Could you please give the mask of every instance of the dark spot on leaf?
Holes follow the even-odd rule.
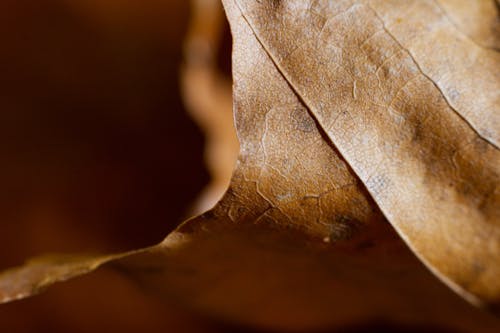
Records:
[[[291,112],[291,119],[294,129],[299,130],[305,132],[311,132],[315,130],[316,126],[315,122],[305,109],[297,108]]]
[[[354,218],[348,216],[340,215],[335,218],[335,219],[330,228],[330,241],[334,242],[338,241],[345,240],[352,238],[357,232],[360,229],[361,223],[360,221]]]

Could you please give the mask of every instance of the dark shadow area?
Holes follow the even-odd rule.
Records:
[[[0,242],[2,246],[0,268],[20,264],[25,258],[45,252],[117,251],[157,243],[184,218],[189,205],[208,179],[202,160],[203,136],[186,114],[180,96],[177,71],[181,61],[182,41],[188,18],[187,1],[70,1],[62,0],[34,1],[5,0],[0,5]]]
[[[225,20],[224,23],[220,47],[217,54],[217,67],[223,75],[229,79],[232,79],[232,66],[231,62],[232,44],[232,38],[229,24],[227,20]]]

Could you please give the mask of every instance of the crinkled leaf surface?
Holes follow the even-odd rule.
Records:
[[[0,298],[5,301],[30,295],[50,284],[89,271],[103,264],[118,269],[163,297],[174,298],[193,308],[237,322],[282,329],[303,329],[342,326],[355,322],[379,319],[408,324],[435,324],[472,332],[498,332],[498,320],[464,302],[434,277],[409,250],[406,243],[431,270],[471,302],[495,306],[500,296],[500,258],[498,172],[499,165],[498,140],[499,58],[490,41],[477,27],[467,32],[449,18],[461,15],[446,12],[448,6],[468,6],[462,3],[423,1],[262,1],[224,0],[234,39],[233,68],[234,81],[234,111],[241,148],[237,168],[226,196],[212,211],[184,223],[159,246],[134,253],[79,261],[49,259],[4,273],[0,278]]]
[[[499,186],[500,154],[498,150],[500,109],[500,56],[497,52],[478,46],[453,26],[433,1],[235,1],[255,35],[294,91],[302,100],[328,137],[364,184],[385,215],[419,257],[454,287],[488,302],[497,302],[500,294],[500,197]]]

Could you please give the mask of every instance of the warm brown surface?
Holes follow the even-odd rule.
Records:
[[[187,28],[189,10],[187,1],[59,0],[1,0],[0,8],[0,270],[20,264],[28,258],[47,252],[70,253],[92,251],[104,252],[124,250],[152,244],[159,241],[184,218],[189,206],[208,179],[202,160],[203,137],[182,106],[178,79],[184,33]],[[198,320],[150,300],[117,274],[100,273],[95,276],[78,280],[37,298],[0,307],[0,332],[100,332],[104,330],[126,332],[161,332],[186,320],[186,328]]]
[[[183,109],[178,81],[183,39],[188,17],[188,4],[184,1],[91,1],[26,1],[9,0],[0,2],[0,32],[1,36],[0,69],[0,165],[1,245],[0,267],[4,268],[20,263],[29,257],[45,252],[92,251],[116,251],[148,245],[159,241],[185,217],[186,209],[207,180],[202,160],[203,136]]]
[[[222,55],[228,64],[230,50],[224,48],[226,40],[230,40],[229,28],[225,19],[222,4],[219,0],[192,0],[192,14],[184,45],[185,54],[182,68],[181,77],[183,97],[188,111],[193,119],[201,128],[205,136],[205,160],[210,176],[210,183],[199,196],[193,206],[193,213],[200,214],[212,208],[222,197],[229,185],[238,155],[239,147],[234,124],[232,102],[232,91],[230,73],[225,73],[223,65],[220,61]]]
[[[418,256],[441,278],[471,301],[494,304],[500,302],[500,150],[500,53],[477,45],[455,28],[432,1],[391,2],[387,1],[316,1],[309,4],[302,1],[260,2],[233,1],[265,52],[290,86],[272,91],[277,96],[289,91],[300,99],[332,143],[363,183],[383,213]],[[248,54],[256,54],[247,50],[241,61],[251,65]],[[325,171],[318,162],[318,170]],[[259,82],[269,82],[264,78]]]
[[[435,273],[472,303],[495,305],[499,298],[498,271],[498,152],[497,147],[498,95],[497,54],[476,44],[456,31],[434,2],[395,3],[385,8],[387,2],[317,1],[310,4],[300,1],[224,1],[235,40],[233,60],[235,120],[242,149],[229,191],[213,211],[184,223],[159,246],[106,264],[126,274],[157,297],[181,303],[197,311],[246,326],[298,330],[327,328],[340,329],[361,323],[385,322],[406,327],[436,327],[467,332],[497,332],[500,328],[499,319],[467,303],[427,270],[400,238],[389,222]],[[99,258],[74,265],[74,260],[48,260],[44,266],[33,265],[6,273],[0,280],[0,297],[5,301],[27,295],[71,275],[90,270],[102,263]],[[452,50],[453,59],[443,65],[437,53],[423,52],[434,46],[427,39]],[[483,73],[484,89],[480,89],[467,73],[470,69]],[[472,90],[479,96],[471,109],[468,95]],[[463,52],[473,49],[477,58]]]

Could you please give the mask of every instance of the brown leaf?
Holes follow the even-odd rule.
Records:
[[[218,70],[216,62],[218,49],[221,43],[224,15],[220,1],[216,0],[192,0],[192,14],[190,28],[185,41],[185,58],[181,75],[184,101],[192,117],[205,132],[205,156],[206,164],[211,176],[211,182],[204,190],[196,201],[192,210],[194,214],[200,214],[212,208],[222,197],[229,185],[238,154],[239,147],[233,122],[231,87],[231,82]]]
[[[233,71],[235,120],[241,147],[237,167],[228,192],[214,210],[186,222],[156,247],[121,257],[97,257],[74,268],[74,261],[62,262],[46,261],[41,270],[32,264],[0,276],[0,301],[23,297],[51,283],[97,268],[102,263],[124,272],[160,296],[176,299],[193,308],[232,321],[267,327],[294,330],[343,326],[357,322],[379,319],[407,325],[430,324],[473,332],[496,332],[500,326],[496,319],[462,301],[428,272],[384,219],[384,215],[416,254],[436,273],[471,302],[494,305],[500,298],[499,274],[498,149],[498,54],[475,43],[456,29],[433,2],[321,1],[224,1],[234,37]]]
[[[441,7],[443,14],[448,17],[452,24],[456,25],[456,28],[480,46],[496,50],[500,50],[500,21],[498,17],[500,8],[500,2],[497,0],[475,1],[459,0],[435,0],[436,5]]]
[[[452,287],[473,301],[498,302],[500,297],[500,196],[498,191],[500,158],[499,150],[500,57],[498,53],[478,46],[457,32],[432,1],[395,2],[377,1],[304,2],[298,1],[236,2],[249,25],[293,90],[302,100],[321,127],[364,184],[385,215],[419,257],[437,274]]]

